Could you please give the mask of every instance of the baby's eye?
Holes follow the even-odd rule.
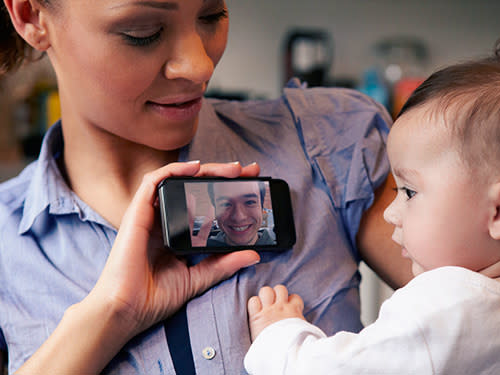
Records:
[[[399,189],[404,192],[406,195],[408,199],[408,200],[412,198],[416,195],[416,191],[410,189],[406,187],[403,187]]]

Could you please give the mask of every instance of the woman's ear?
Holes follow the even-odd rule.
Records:
[[[500,240],[500,181],[491,185],[488,192],[488,196],[490,204],[490,211],[488,223],[488,229],[491,237],[497,240]]]
[[[37,0],[4,0],[5,5],[9,13],[13,26],[21,37],[34,48],[40,51],[44,51],[48,49],[50,45],[46,26],[43,20],[43,15],[40,9],[43,9]]]

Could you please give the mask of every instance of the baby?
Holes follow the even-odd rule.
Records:
[[[402,247],[402,256],[410,258],[415,278],[383,303],[376,321],[358,333],[340,332],[330,337],[304,319],[302,299],[298,295],[290,294],[284,286],[264,287],[248,301],[249,324],[253,343],[245,358],[245,368],[251,374],[482,374],[500,374],[500,240],[500,61],[496,56],[486,59],[450,66],[431,75],[411,96],[401,111],[389,134],[387,149],[397,187],[397,196],[384,212],[384,219],[395,226],[392,239]]]

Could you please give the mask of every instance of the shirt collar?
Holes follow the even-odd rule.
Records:
[[[69,188],[60,171],[57,164],[58,157],[62,156],[64,143],[62,133],[61,121],[50,127],[43,139],[40,154],[34,167],[34,171],[26,193],[26,198],[23,211],[23,215],[19,227],[19,234],[27,232],[33,225],[38,216],[47,209],[49,214],[56,215],[70,214],[75,213],[79,215],[81,220],[93,220],[108,225],[99,215],[78,198],[74,192]]]

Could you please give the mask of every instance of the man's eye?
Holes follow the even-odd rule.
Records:
[[[257,201],[255,200],[248,200],[244,203],[248,206],[255,206],[257,203]]]

